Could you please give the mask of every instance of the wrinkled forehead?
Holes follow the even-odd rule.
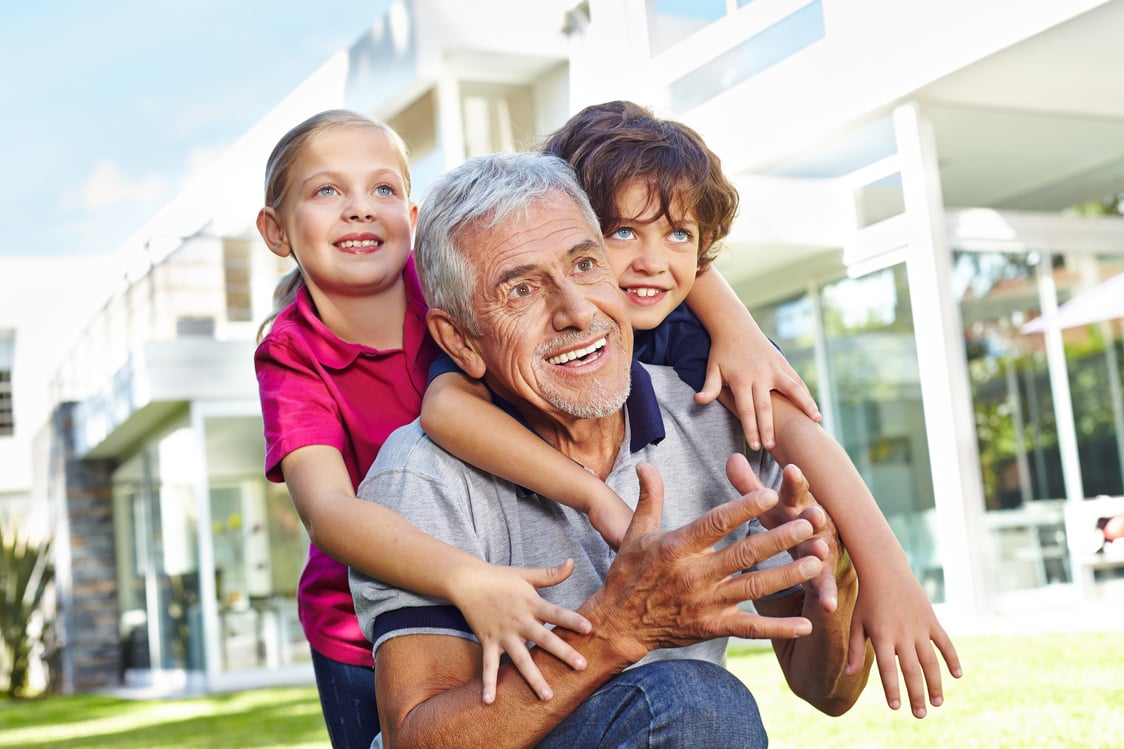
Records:
[[[601,230],[591,212],[585,209],[580,203],[564,193],[553,192],[481,218],[467,227],[460,242],[464,257],[478,272],[511,256],[559,256],[569,253],[574,245],[591,241],[603,249]]]

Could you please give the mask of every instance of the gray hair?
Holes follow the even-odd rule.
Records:
[[[492,154],[471,159],[449,172],[431,187],[421,209],[415,237],[415,256],[421,285],[429,308],[442,309],[472,335],[480,336],[480,328],[472,304],[477,282],[476,270],[468,261],[463,243],[468,232],[480,229],[492,229],[512,219],[525,216],[531,208],[553,194],[573,199],[596,236],[601,235],[599,222],[570,166],[559,158],[539,152]]]

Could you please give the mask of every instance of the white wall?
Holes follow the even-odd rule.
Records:
[[[31,492],[32,482],[32,445],[35,435],[46,425],[53,403],[50,385],[59,363],[108,294],[112,284],[113,264],[105,257],[67,257],[46,259],[0,259],[0,277],[3,291],[0,295],[0,329],[15,330],[15,358],[12,384],[15,427],[15,436],[0,438],[0,494]]]

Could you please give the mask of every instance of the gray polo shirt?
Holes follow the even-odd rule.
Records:
[[[581,513],[470,466],[433,443],[415,421],[391,434],[358,490],[358,497],[384,504],[422,530],[473,555],[503,566],[550,567],[571,556],[575,562],[574,574],[558,585],[540,590],[542,597],[574,610],[600,587],[615,554]],[[671,368],[633,364],[632,391],[625,408],[627,433],[606,483],[634,508],[639,488],[635,468],[643,460],[657,467],[666,489],[662,527],[669,530],[683,526],[714,507],[738,496],[725,477],[725,462],[731,453],[745,450],[738,420],[717,402],[703,406],[693,403],[693,391]],[[411,634],[440,634],[475,639],[460,612],[448,603],[388,585],[352,570],[349,576],[357,615],[364,635],[377,647],[389,638]],[[727,640],[719,639],[653,654],[649,658],[698,658],[721,664]],[[782,470],[766,452],[747,452],[751,465],[765,486],[778,489]],[[732,534],[731,538],[763,530],[756,519]],[[783,552],[757,566],[768,567],[784,564],[791,558]]]

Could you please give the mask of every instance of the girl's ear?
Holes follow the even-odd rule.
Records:
[[[256,223],[259,233],[271,251],[281,257],[286,257],[292,253],[284,230],[275,209],[267,206],[262,208],[258,214]]]
[[[432,309],[427,312],[427,323],[430,334],[435,341],[469,377],[476,379],[483,377],[486,371],[486,367],[475,345],[475,341],[466,334],[460,325],[451,318],[444,310]]]

